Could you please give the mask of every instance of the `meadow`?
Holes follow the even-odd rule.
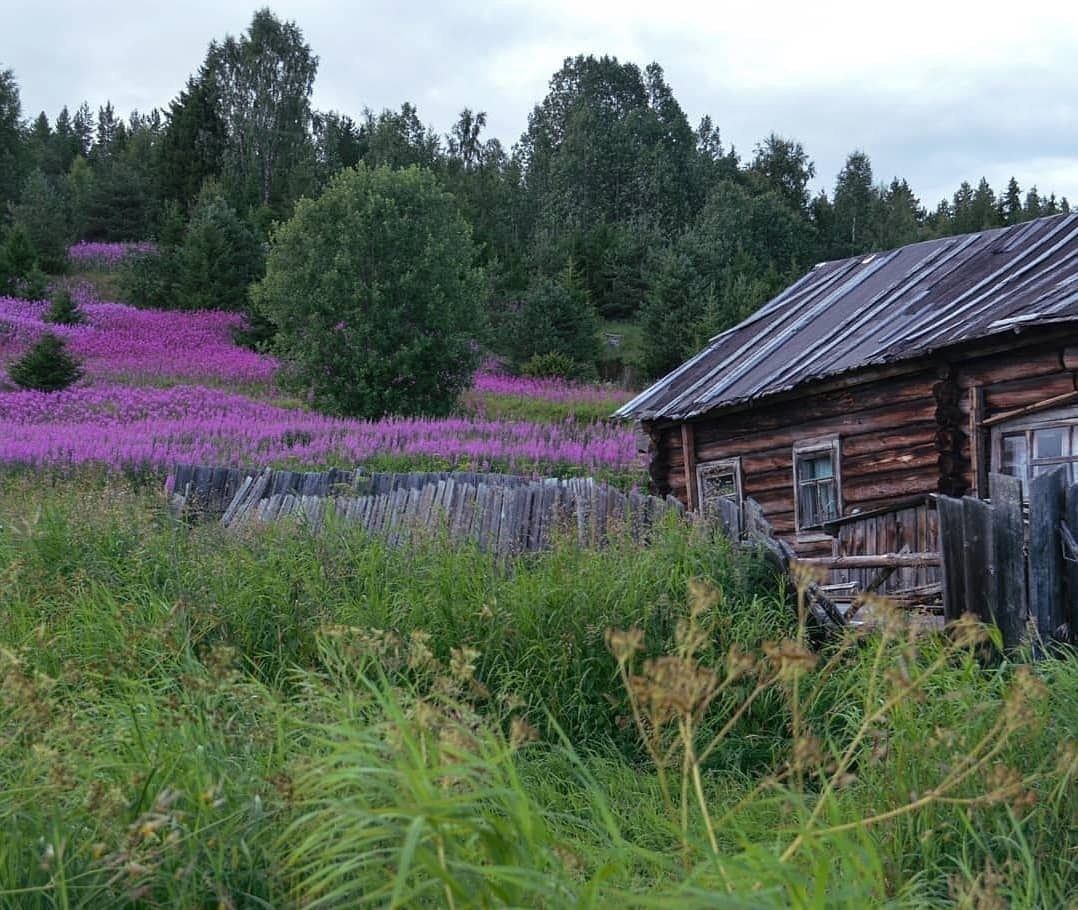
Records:
[[[1063,653],[1036,662],[995,654],[990,630],[963,620],[945,636],[924,636],[881,601],[877,629],[825,642],[811,641],[797,585],[787,590],[761,558],[672,515],[642,548],[614,529],[602,551],[567,541],[511,565],[438,534],[399,549],[332,521],[317,536],[293,521],[234,529],[175,520],[155,472],[189,452],[231,463],[297,459],[317,466],[359,451],[360,422],[328,421],[274,397],[271,362],[228,347],[229,316],[190,317],[203,347],[155,361],[148,315],[86,297],[90,326],[67,335],[88,366],[85,384],[63,393],[0,392],[0,446],[22,434],[0,463],[0,907],[559,907],[600,908],[1067,907],[1077,892],[1078,663]],[[511,459],[531,470],[588,471],[596,465],[634,477],[634,452],[594,447],[615,431],[592,418],[608,389],[522,381],[488,372],[478,377],[458,432],[472,426],[485,449],[451,456],[472,465]],[[9,352],[41,330],[39,303],[1,300],[7,348]],[[510,449],[505,425],[550,417],[533,449]],[[379,451],[418,460],[403,431]],[[106,319],[133,326],[123,345],[106,342]],[[555,425],[583,447],[552,455]]]
[[[491,365],[480,371],[458,414],[440,419],[391,418],[375,421],[339,419],[313,413],[275,388],[273,378],[278,366],[274,359],[234,345],[231,332],[241,321],[238,315],[210,311],[186,314],[135,309],[122,303],[96,300],[94,284],[77,278],[67,283],[87,322],[79,325],[52,325],[43,320],[49,302],[0,297],[0,464],[54,469],[90,465],[131,472],[160,473],[179,461],[233,466],[290,465],[317,467],[363,463],[379,469],[408,470],[454,469],[495,470],[538,476],[592,475],[629,485],[642,478],[633,429],[603,419],[624,401],[625,393],[617,388],[508,376]],[[7,381],[5,367],[47,331],[60,335],[83,366],[86,378],[69,390],[53,393],[22,392]],[[123,258],[126,245],[84,244],[72,248],[76,263],[114,269]]]

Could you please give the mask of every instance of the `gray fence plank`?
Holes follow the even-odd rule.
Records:
[[[966,580],[963,509],[961,500],[940,496],[937,505],[940,526],[942,569],[942,588],[945,620],[950,621],[959,618],[966,609],[967,599],[965,584]]]
[[[964,585],[966,596],[966,610],[974,614],[984,623],[991,624],[997,611],[997,596],[993,533],[992,507],[979,499],[965,498],[962,501],[964,546]]]
[[[1022,484],[1019,478],[992,473],[989,477],[989,493],[992,501],[994,554],[995,558],[997,595],[995,619],[1001,633],[1005,650],[1013,650],[1020,645],[1025,634],[1028,611],[1028,600]]]
[[[1066,573],[1066,584],[1063,619],[1066,624],[1066,638],[1072,644],[1078,644],[1078,563],[1071,553],[1065,561]],[[1073,537],[1078,535],[1078,485],[1072,485],[1067,488],[1064,512],[1068,527]]]
[[[1029,487],[1030,521],[1029,544],[1030,612],[1042,641],[1048,641],[1063,621],[1063,564],[1059,536],[1059,524],[1063,517],[1067,468],[1060,468],[1032,479]]]

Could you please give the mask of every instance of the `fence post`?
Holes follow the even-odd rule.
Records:
[[[1025,633],[1028,614],[1028,592],[1025,547],[1025,525],[1022,508],[1022,484],[1020,478],[992,473],[989,477],[989,490],[992,503],[994,549],[997,574],[997,605],[995,619],[1001,633],[1005,650],[1013,650],[1019,646]]]
[[[1029,565],[1030,583],[1030,612],[1036,623],[1040,639],[1046,643],[1062,623],[1063,565],[1059,526],[1063,516],[1066,468],[1062,467],[1032,479],[1029,490],[1030,515]]]
[[[961,500],[939,495],[937,502],[939,525],[940,548],[942,563],[942,590],[944,606],[944,618],[947,622],[960,618],[966,607],[966,586],[963,509]]]
[[[1070,643],[1078,645],[1078,564],[1069,560],[1066,564],[1066,579],[1067,583],[1065,607],[1063,614],[1063,620],[1067,623]],[[1078,485],[1073,485],[1068,488],[1066,495],[1065,514],[1067,523],[1072,535],[1078,533]]]
[[[961,500],[962,510],[964,545],[964,585],[966,597],[965,609],[973,613],[984,623],[992,624],[997,610],[996,572],[993,541],[992,509],[988,504],[980,500],[968,497]]]

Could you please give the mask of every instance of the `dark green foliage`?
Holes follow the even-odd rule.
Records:
[[[110,161],[98,166],[92,186],[87,195],[83,211],[83,222],[80,236],[89,240],[136,240],[149,236],[152,230],[154,205],[152,192],[138,169],[124,161]]]
[[[61,185],[37,169],[24,182],[19,202],[11,208],[13,225],[24,232],[32,245],[39,265],[46,271],[52,273],[62,272],[66,266],[67,247],[71,239],[68,205]]]
[[[66,341],[48,331],[24,356],[10,365],[8,372],[10,378],[19,388],[47,392],[63,390],[78,381],[84,374],[77,359],[66,350]]]
[[[363,124],[357,136],[357,144],[363,160],[370,167],[383,165],[393,168],[416,166],[434,169],[440,164],[442,154],[440,138],[436,132],[423,124],[414,105],[405,101],[398,112],[387,109],[376,115],[370,110],[365,111]]]
[[[179,309],[178,287],[181,279],[177,247],[161,245],[157,253],[129,257],[119,274],[119,283],[124,300],[136,307],[160,309]]]
[[[226,127],[218,110],[219,97],[215,69],[204,64],[196,75],[189,78],[185,88],[169,105],[167,123],[156,151],[158,178],[163,199],[173,201],[185,208],[193,204],[204,182],[219,175],[222,165],[222,157],[227,141]]]
[[[121,275],[121,283],[127,297],[134,305],[162,309],[194,310],[217,309],[243,313],[248,309],[247,292],[250,284],[261,276],[263,271],[263,252],[252,232],[211,183],[207,185],[186,226],[178,205],[172,203],[165,206],[158,253],[134,258]]]
[[[70,291],[66,288],[59,288],[52,297],[50,305],[43,318],[47,322],[60,325],[74,325],[81,324],[86,321],[85,316],[73,299]]]
[[[516,362],[521,367],[539,355],[543,357],[553,356],[571,365],[567,375],[578,378],[594,375],[599,351],[597,315],[586,294],[580,287],[573,270],[569,268],[556,280],[541,276],[534,279],[523,299],[513,324],[511,344]]]
[[[561,69],[551,78],[548,95],[531,113],[528,128],[519,145],[526,168],[529,201],[542,228],[557,232],[577,230],[599,223],[615,223],[640,215],[654,216],[665,228],[684,223],[691,212],[693,158],[695,154],[695,136],[656,63],[643,72],[633,63],[620,63],[615,57],[580,56],[566,59]]]
[[[24,280],[16,283],[15,288],[19,297],[30,300],[43,300],[48,298],[49,290],[49,280],[48,275],[35,265],[29,271]]]
[[[356,166],[362,158],[363,147],[359,129],[351,118],[335,111],[315,113],[313,121],[314,139],[318,185],[323,186],[335,174],[343,168]]]
[[[834,212],[829,259],[845,258],[878,248],[881,201],[880,196],[873,182],[873,173],[869,157],[863,151],[854,151],[847,158],[845,165],[837,177],[834,194]]]
[[[799,142],[773,133],[756,146],[750,173],[779,195],[794,212],[805,212],[809,202],[808,184],[815,175],[815,166]]]
[[[0,245],[0,293],[10,293],[15,291],[18,283],[27,281],[36,270],[40,272],[36,250],[26,230],[22,226],[16,225],[6,233]]]
[[[1023,217],[1023,211],[1021,191],[1017,181],[1013,175],[1009,181],[1006,191],[1000,200],[1000,216],[1002,223],[1009,226],[1019,223]]]
[[[82,208],[82,225],[79,234],[82,239],[108,241],[132,241],[149,236],[152,228],[154,204],[151,187],[147,185],[144,174],[124,160],[108,160],[98,166]]]
[[[300,200],[293,217],[273,233],[265,278],[253,291],[254,307],[279,327],[275,347],[287,366],[292,387],[311,393],[317,406],[333,413],[369,417],[391,414],[445,414],[453,407],[477,365],[485,280],[475,264],[476,252],[469,229],[454,202],[431,173],[417,168],[398,170],[361,166],[338,173],[320,198]]]
[[[209,192],[195,209],[186,230],[183,242],[178,251],[178,307],[185,310],[219,309],[235,312],[247,310],[247,293],[249,285],[263,275],[262,249],[251,231],[221,196]]]
[[[519,367],[521,374],[529,377],[573,379],[579,375],[579,367],[573,360],[563,353],[559,352],[550,352],[545,354],[536,354]]]
[[[877,226],[877,239],[880,249],[893,249],[916,241],[921,238],[922,229],[926,216],[923,208],[906,181],[895,178],[883,194],[881,201],[881,210]]]
[[[0,70],[0,214],[4,211],[7,203],[15,199],[19,190],[19,183],[26,157],[26,150],[21,127],[21,104],[19,90],[14,74],[10,69]]]
[[[709,338],[745,318],[798,274],[813,252],[814,237],[810,226],[773,190],[758,192],[729,181],[717,185],[692,227],[667,248],[653,256],[648,265],[648,293],[641,314],[644,367],[649,376],[663,375],[697,352]]]

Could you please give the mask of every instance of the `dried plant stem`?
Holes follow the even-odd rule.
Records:
[[[956,787],[982,768],[1000,752],[1006,743],[1008,722],[1005,715],[1001,715],[981,740],[961,758],[940,784],[922,796],[903,805],[856,821],[814,831],[814,836],[825,836],[862,826],[872,825],[892,818],[908,814],[934,802],[942,801],[946,792]],[[792,858],[804,843],[810,831],[845,776],[856,753],[875,723],[901,702],[907,691],[915,689],[942,666],[948,653],[944,651],[923,670],[908,687],[890,695],[878,709],[865,719],[840,758],[805,825],[805,830],[798,834],[780,857],[780,862],[785,862]],[[971,799],[975,802],[990,799],[991,795]]]
[[[769,688],[773,680],[769,678],[759,682],[752,691],[702,751],[699,759],[701,763],[707,760],[712,752],[726,737],[741,718],[748,710],[756,699]]]

